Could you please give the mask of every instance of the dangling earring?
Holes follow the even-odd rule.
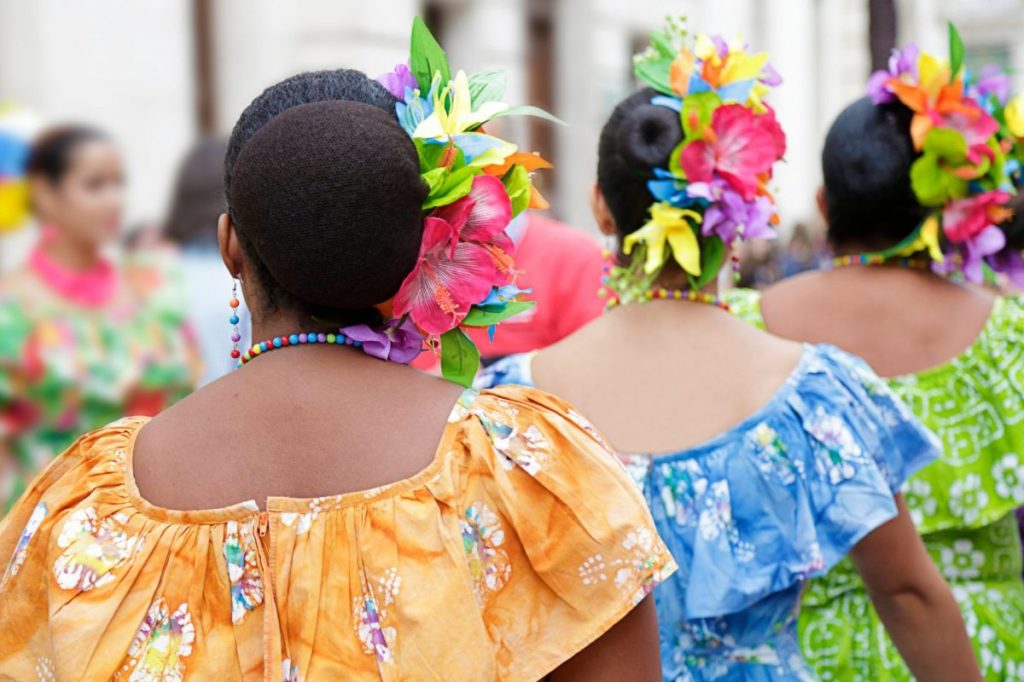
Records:
[[[232,296],[229,302],[232,313],[229,322],[232,327],[232,333],[230,337],[233,345],[230,355],[235,360],[239,359],[241,354],[238,348],[238,343],[241,339],[239,328],[240,319],[238,314],[238,310],[240,303],[237,297],[238,283],[237,277],[234,281],[232,289]]]

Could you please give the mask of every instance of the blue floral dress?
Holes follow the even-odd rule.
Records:
[[[798,646],[797,617],[801,593],[807,579],[823,574],[842,559],[865,535],[898,515],[893,495],[908,477],[940,454],[939,442],[863,362],[831,346],[806,346],[800,363],[770,401],[755,414],[705,444],[669,455],[619,455],[641,487],[659,532],[679,566],[679,572],[655,590],[660,627],[664,679],[672,682],[814,680]],[[508,357],[487,369],[478,381],[483,387],[507,384],[533,385],[529,354]]]

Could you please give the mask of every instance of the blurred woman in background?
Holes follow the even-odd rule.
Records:
[[[222,178],[227,142],[219,138],[207,138],[194,145],[183,161],[178,174],[169,216],[163,231],[164,239],[180,248],[180,266],[183,272],[189,318],[196,332],[204,369],[198,385],[202,386],[225,374],[235,367],[237,361],[230,357],[231,346],[227,340],[228,319],[222,301],[209,294],[230,289],[233,281],[224,268],[217,243],[216,229],[218,217],[226,211]],[[235,314],[239,317],[239,336],[245,340],[249,338],[249,314],[246,306],[240,305]]]
[[[102,254],[104,246],[118,238],[123,214],[123,163],[117,147],[102,131],[79,125],[68,125],[44,131],[32,146],[27,163],[30,198],[41,228],[41,237],[25,264],[0,281],[0,515],[20,495],[25,483],[79,434],[128,414],[154,414],[192,390],[198,367],[193,340],[186,324],[179,289],[158,263],[117,265]]]

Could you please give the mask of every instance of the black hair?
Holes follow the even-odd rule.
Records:
[[[216,245],[216,227],[218,216],[226,211],[223,182],[224,159],[227,148],[226,140],[219,138],[204,138],[194,145],[181,164],[176,181],[169,215],[164,228],[164,234],[168,240],[182,246],[198,244],[212,247]]]
[[[912,112],[900,102],[876,105],[867,97],[854,102],[840,113],[827,134],[822,154],[822,161],[829,241],[840,250],[847,246],[870,250],[881,250],[892,246],[909,236],[930,210],[920,204],[911,187],[910,170],[917,156],[910,134]]]
[[[667,167],[672,150],[682,141],[683,134],[678,113],[666,107],[651,104],[651,99],[658,94],[652,89],[646,88],[631,95],[616,106],[603,128],[600,136],[598,150],[597,181],[621,237],[634,232],[646,222],[649,209],[654,199],[647,187],[648,181],[655,178],[654,167]]]
[[[50,128],[39,134],[30,147],[26,164],[26,173],[30,176],[41,176],[54,185],[59,184],[69,169],[75,151],[82,145],[89,142],[108,140],[107,134],[96,128],[80,124],[67,124]]]
[[[396,99],[381,85],[356,70],[339,70],[299,74],[267,89],[247,107],[233,129],[225,157],[224,184],[228,210],[248,259],[255,267],[265,305],[272,309],[286,307],[312,318],[350,323],[376,317],[373,307],[392,298],[415,264],[422,235],[422,203],[428,191],[420,176],[416,149],[395,118]]]
[[[1006,249],[1013,250],[1019,250],[1024,249],[1024,188],[1018,187],[1018,193],[1007,202],[1007,207],[1013,211],[1013,216],[1008,220],[999,225],[1006,238]]]

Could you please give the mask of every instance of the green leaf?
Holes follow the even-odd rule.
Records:
[[[448,168],[434,168],[434,169],[421,174],[421,177],[428,186],[430,195],[440,189],[444,183],[449,173]]]
[[[635,62],[634,73],[638,79],[663,94],[676,96],[670,85],[670,71],[673,58],[647,60],[646,59]]]
[[[464,320],[463,325],[471,327],[488,327],[506,320],[534,307],[537,303],[530,301],[511,301],[502,308],[496,310],[485,307],[474,306]]]
[[[567,124],[553,115],[537,107],[530,105],[513,107],[508,108],[492,117],[494,119],[511,116],[530,116],[540,118],[564,126]]]
[[[677,56],[678,51],[675,46],[672,37],[666,32],[662,30],[656,30],[652,33],[651,40],[651,46],[660,57],[665,58],[671,61]]]
[[[506,87],[506,76],[503,70],[490,70],[469,75],[468,81],[473,110],[479,109],[481,105],[490,102],[497,102],[502,100]]]
[[[967,142],[961,133],[951,128],[936,128],[931,129],[926,136],[923,145],[923,153],[932,154],[956,164],[962,164],[967,159]]]
[[[684,139],[674,148],[669,158],[669,162],[668,169],[675,177],[681,180],[686,180],[686,172],[682,169],[680,160],[682,151],[688,142]]]
[[[440,144],[427,140],[417,138],[413,140],[415,146],[417,150],[420,162],[420,172],[425,173],[439,168],[441,164],[441,160],[448,148],[448,144]]]
[[[531,183],[528,172],[521,164],[514,164],[502,178],[504,184],[512,205],[512,217],[519,216],[529,205],[531,194]]]
[[[717,276],[725,260],[726,247],[719,237],[711,237],[703,238],[700,247],[701,276],[696,278],[695,289],[702,289],[713,281]],[[693,226],[694,230],[699,233],[699,226]]]
[[[949,21],[948,25],[951,74],[951,79],[955,80],[958,76],[964,62],[965,52],[964,44],[958,31],[953,23]]]
[[[449,172],[443,183],[435,190],[430,192],[423,205],[423,210],[428,210],[434,208],[451,204],[469,194],[472,187],[473,178],[480,172],[477,168],[464,167]]]
[[[456,328],[447,332],[441,336],[441,366],[443,378],[466,387],[471,386],[479,368],[480,360],[479,350],[462,329]]]
[[[688,141],[699,137],[704,129],[710,125],[714,111],[722,104],[721,97],[715,92],[705,92],[691,95],[685,98],[680,115],[685,137]]]
[[[416,79],[421,91],[425,93],[429,91],[435,74],[439,72],[442,85],[451,81],[451,73],[446,54],[421,18],[415,17],[413,24],[410,42],[410,70]]]
[[[945,170],[940,163],[940,159],[936,155],[926,154],[919,158],[913,163],[910,174],[913,191],[922,205],[930,207],[942,207],[950,198],[961,198],[967,194],[967,182],[958,178]]]

